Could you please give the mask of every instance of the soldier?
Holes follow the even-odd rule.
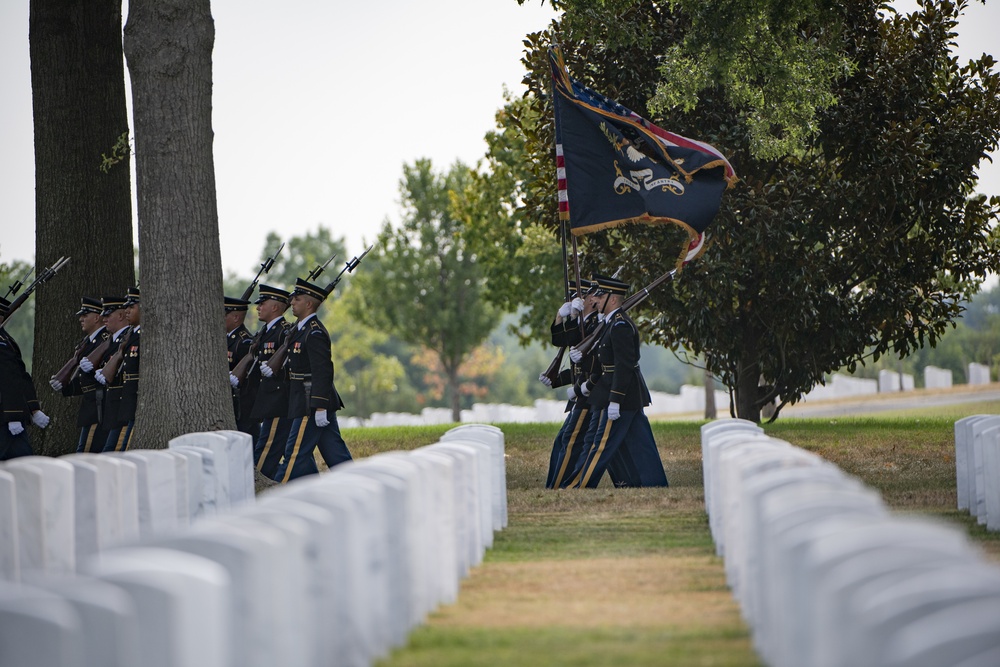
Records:
[[[571,367],[561,372],[555,383],[543,373],[538,378],[545,385],[554,388],[568,386],[567,394],[568,402],[565,410],[568,414],[554,440],[546,481],[546,488],[559,488],[567,472],[574,469],[589,422],[589,406],[586,397],[577,396],[573,388],[581,373],[581,367],[576,363],[571,363]],[[581,280],[579,291],[575,279],[568,282],[569,293],[578,295],[562,305],[551,327],[551,341],[554,346],[566,348],[579,343],[596,325],[596,298],[589,294],[591,280]],[[580,323],[581,312],[584,320],[584,330],[581,334]],[[579,294],[588,294],[585,300]]]
[[[101,428],[97,402],[97,393],[101,386],[94,378],[93,373],[84,373],[79,365],[65,386],[54,376],[49,383],[55,391],[61,392],[63,396],[82,396],[77,417],[77,425],[80,429],[77,452],[93,453],[102,451],[107,438],[107,432]],[[102,314],[103,307],[100,299],[92,297],[84,296],[81,301],[81,307],[76,313],[84,336],[73,357],[80,359],[80,363],[106,341],[110,338]]]
[[[259,383],[250,416],[260,424],[254,448],[254,462],[257,470],[270,479],[274,479],[289,435],[291,421],[288,417],[289,400],[288,395],[289,383],[282,372],[265,378],[260,376],[260,364],[265,364],[284,343],[291,325],[283,317],[289,303],[290,294],[285,290],[261,284],[259,288],[259,296],[255,302],[258,316],[262,326],[255,338],[252,349],[254,360],[244,381],[258,381]],[[241,384],[237,377],[231,373],[231,382],[235,387]]]
[[[316,315],[317,310],[328,295],[328,290],[298,278],[290,299],[292,311],[297,320],[288,337],[285,367],[289,381],[289,399],[288,416],[292,421],[283,460],[279,465],[275,479],[283,483],[301,476],[318,472],[313,453],[317,447],[329,468],[352,458],[341,436],[335,413],[344,406],[334,384],[334,372],[329,334]],[[273,373],[267,364],[260,366],[263,377],[270,377]]]
[[[40,428],[45,428],[49,422],[49,418],[41,409],[32,380],[25,367],[20,349],[15,340],[0,326],[0,407],[3,417],[3,425],[0,429],[0,461],[33,454],[30,439],[25,427],[29,420]],[[9,301],[0,297],[0,325],[4,322],[8,314]]]
[[[229,369],[232,383],[232,371],[236,366],[250,351],[254,339],[244,324],[250,301],[226,296],[224,300],[225,322],[226,326]],[[257,438],[260,425],[258,420],[252,419],[251,413],[259,382],[259,375],[249,375],[240,386],[233,385],[233,399],[234,413],[238,430]]]
[[[129,328],[117,350],[94,376],[98,382],[107,387],[107,401],[113,421],[109,422],[108,436],[103,452],[119,452],[126,451],[130,442],[135,419],[138,396],[141,320],[140,292],[138,288],[129,288],[123,302],[123,314]]]
[[[113,402],[109,399],[107,387],[96,379],[96,371],[100,368],[114,355],[129,332],[128,324],[124,309],[124,297],[102,297],[102,313],[106,330],[109,335],[108,344],[103,350],[99,348],[80,359],[80,375],[91,375],[95,384],[95,403],[97,411],[98,429],[106,434],[105,440],[94,444],[93,451],[103,451],[116,421],[117,400]]]
[[[636,325],[620,308],[628,289],[628,284],[615,279],[600,277],[598,281],[598,293],[607,297],[604,304],[605,328],[596,350],[600,366],[581,386],[581,392],[589,397],[592,409],[599,412],[596,424],[591,424],[594,435],[589,441],[589,449],[584,457],[575,486],[579,488],[596,488],[605,470],[614,463],[620,471],[615,486],[668,486],[667,480],[649,423],[642,409],[650,403],[650,396],[639,367],[639,334]]]

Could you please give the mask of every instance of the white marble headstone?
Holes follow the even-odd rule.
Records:
[[[176,468],[172,458],[163,453],[152,450],[132,450],[124,452],[114,453],[113,456],[132,462],[137,468],[138,509],[140,537],[144,539],[172,532],[177,529],[176,488]]]
[[[493,488],[495,481],[492,469],[494,459],[490,447],[477,440],[461,437],[457,435],[447,440],[443,440],[438,444],[445,445],[459,445],[472,448],[475,453],[474,461],[479,482],[476,494],[479,510],[479,530],[482,547],[479,551],[479,557],[475,564],[480,563],[485,550],[492,547],[494,538],[493,505]]]
[[[253,456],[254,440],[252,436],[244,432],[233,430],[225,430],[215,432],[227,438],[228,444],[227,450],[228,454],[230,474],[231,504],[236,505],[246,502],[254,502],[254,473]]]
[[[76,453],[59,458],[75,466],[83,466],[86,471],[92,470],[96,472],[96,480],[95,497],[96,501],[95,516],[95,530],[96,548],[90,554],[121,544],[123,532],[122,523],[121,463],[115,458],[93,453]],[[78,555],[82,535],[78,528]]]
[[[138,637],[139,619],[131,598],[124,590],[112,584],[91,577],[35,572],[26,583],[60,596],[74,608],[80,618],[82,633],[82,664],[97,667],[130,667],[140,664]]]
[[[81,621],[78,614],[66,600],[59,596],[38,588],[0,581],[0,665],[15,667],[90,667],[83,662],[84,653]]]
[[[429,532],[429,538],[431,551],[430,564],[436,571],[431,580],[436,581],[437,604],[453,604],[457,599],[459,584],[462,574],[458,568],[456,536],[456,515],[454,495],[456,482],[455,461],[444,453],[431,451],[423,447],[410,452],[410,456],[429,462],[431,466],[430,482],[428,486],[431,493],[434,519]]]
[[[32,456],[19,458],[8,462],[4,468],[17,478],[18,512],[18,526],[22,545],[20,563],[22,572],[32,569],[63,572],[75,572],[75,487],[73,466],[68,463],[47,457]]]
[[[187,446],[209,449],[213,452],[214,473],[211,478],[215,481],[215,504],[217,511],[223,511],[229,508],[231,503],[232,480],[234,476],[241,479],[238,471],[234,473],[230,468],[230,441],[226,436],[216,432],[198,432],[175,437],[169,441],[168,445],[170,449]]]
[[[483,424],[465,424],[451,429],[441,436],[441,441],[469,439],[478,441],[490,447],[492,454],[492,466],[493,476],[492,487],[493,531],[499,531],[506,527],[508,519],[507,508],[506,468],[505,439],[502,430],[495,426]]]
[[[192,493],[188,485],[192,483],[192,474],[189,468],[195,468],[194,464],[190,466],[188,456],[173,450],[156,450],[174,459],[175,466],[175,486],[176,496],[175,505],[177,513],[176,521],[178,528],[182,529],[190,526],[191,516],[191,509],[189,505]],[[196,490],[200,490],[200,460],[197,465]]]
[[[215,467],[215,453],[207,448],[183,445],[174,447],[169,450],[189,457],[189,469],[196,468],[200,465],[200,488],[196,483],[189,487],[189,491],[192,495],[189,505],[192,512],[192,519],[200,518],[217,514],[217,492],[219,484]]]
[[[139,620],[138,637],[143,667],[189,667],[193,665],[231,665],[229,648],[230,624],[239,620],[230,618],[230,577],[225,569],[211,560],[179,551],[159,548],[138,547],[109,550],[87,561],[84,567],[85,573],[123,588],[131,596]]]
[[[19,542],[17,520],[16,482],[14,476],[0,468],[0,580],[4,580],[16,582],[20,580],[19,553]]]

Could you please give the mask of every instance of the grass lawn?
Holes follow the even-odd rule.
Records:
[[[750,646],[749,634],[725,583],[722,561],[715,556],[703,507],[699,422],[653,422],[654,432],[671,486],[666,489],[613,489],[605,478],[598,490],[546,491],[543,487],[551,444],[558,425],[501,424],[506,438],[509,527],[496,535],[493,550],[462,584],[458,602],[433,612],[426,624],[411,633],[409,644],[378,664],[382,667],[421,666],[601,666],[605,665],[752,666],[761,664]],[[784,419],[764,428],[768,434],[817,453],[881,492],[887,503],[900,512],[932,515],[964,527],[990,557],[1000,561],[1000,534],[989,534],[955,506],[954,420],[976,413],[1000,414],[1000,404],[967,404],[857,419]],[[435,441],[448,427],[345,429],[343,434],[356,458],[394,449],[412,449]]]

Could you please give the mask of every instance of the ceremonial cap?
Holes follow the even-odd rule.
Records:
[[[115,310],[124,308],[125,304],[125,299],[121,297],[115,296],[110,297],[108,296],[101,298],[103,309],[101,314],[105,316],[110,315]]]
[[[9,306],[11,305],[11,302],[4,298],[0,296],[0,316],[5,317],[7,316]]]
[[[92,313],[101,314],[103,307],[102,302],[99,298],[84,296],[81,299],[81,307],[76,313],[77,316],[81,316],[88,313]]]
[[[224,296],[224,309],[226,313],[235,312],[247,312],[250,302],[239,298]]]
[[[140,303],[140,291],[138,287],[129,287],[123,303],[124,307],[135,305]]]
[[[580,294],[584,294],[591,288],[592,284],[590,280],[581,277],[579,289],[577,287],[577,281],[574,279],[569,279],[567,284],[568,288],[571,292],[579,292]]]
[[[288,291],[268,285],[260,284],[259,287],[259,294],[254,303],[259,304],[268,299],[276,300],[286,304],[288,304],[290,298],[290,294]]]
[[[623,281],[608,277],[601,276],[597,278],[598,294],[609,294],[626,295],[629,289],[629,285]]]
[[[322,302],[327,298],[328,292],[324,288],[301,279],[297,277],[295,287],[290,296],[294,296],[298,294],[304,294],[317,299]]]

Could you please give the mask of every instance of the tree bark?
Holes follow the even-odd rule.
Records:
[[[55,456],[75,451],[78,430],[75,423],[80,399],[66,399],[52,392],[47,382],[69,357],[83,335],[74,316],[82,296],[122,295],[134,282],[129,156],[106,172],[101,170],[102,154],[110,154],[118,137],[128,131],[121,35],[122,19],[120,0],[31,0],[29,7],[29,43],[34,131],[36,267],[51,266],[61,255],[73,258],[55,279],[40,287],[32,298],[36,299],[33,376],[44,410],[52,419],[46,431],[31,433],[36,453]],[[10,221],[14,224],[32,224],[28,221]]]
[[[222,296],[223,287],[213,155],[212,104],[212,56],[214,29],[209,0],[131,0],[125,29],[124,48],[132,81],[142,297],[142,357],[134,448],[164,448],[170,438],[190,432],[236,428],[229,385]]]
[[[461,422],[460,384],[458,374],[458,366],[446,368],[448,387],[451,402],[452,418],[454,422]]]
[[[715,383],[714,378],[710,370],[706,367],[704,375],[705,397],[705,406],[704,419],[717,419],[717,408],[715,398]]]
[[[760,407],[757,402],[760,394],[759,382],[760,378],[759,365],[756,361],[742,363],[737,379],[736,394],[736,403],[737,417],[759,423],[761,422]]]

